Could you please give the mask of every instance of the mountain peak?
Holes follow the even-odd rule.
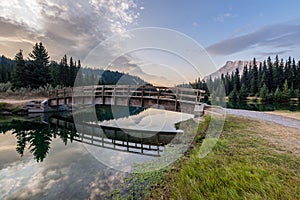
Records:
[[[224,74],[224,75],[228,73],[228,74],[232,74],[238,67],[240,74],[240,76],[243,72],[244,66],[252,64],[253,61],[246,61],[240,60],[236,60],[234,61],[226,61],[225,65],[220,68],[215,72],[205,77],[205,79],[211,77],[213,79],[222,75],[220,74]]]

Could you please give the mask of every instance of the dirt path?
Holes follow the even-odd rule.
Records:
[[[300,112],[283,111],[282,111],[274,111],[270,112],[264,112],[272,115],[277,115],[290,118],[298,120],[300,120]]]
[[[264,113],[255,111],[241,110],[230,109],[226,109],[226,114],[240,116],[248,118],[252,118],[259,121],[257,127],[260,131],[259,136],[267,140],[278,148],[279,151],[283,151],[290,152],[299,157],[300,157],[300,120],[295,119],[284,116],[277,115],[273,113]]]
[[[229,109],[225,109],[226,113],[227,114],[239,116],[247,117],[255,119],[261,121],[271,122],[284,126],[293,128],[300,129],[300,120],[295,119],[279,115],[254,111],[245,110]]]
[[[300,157],[300,131],[299,129],[291,128],[269,122],[261,121],[257,127],[260,132],[259,136],[265,139],[275,146],[278,151],[283,151],[291,153],[299,157]]]

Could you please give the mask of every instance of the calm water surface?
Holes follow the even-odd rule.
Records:
[[[250,110],[259,111],[266,111],[283,110],[296,111],[300,111],[300,104],[296,102],[282,103],[262,103],[246,101],[241,101],[243,102],[227,102],[226,105],[227,108],[240,109]]]
[[[14,118],[0,117],[0,199],[100,199],[109,198],[108,194],[117,187],[133,165],[140,162],[149,161],[164,152],[164,147],[172,138],[181,133],[177,133],[175,128],[174,123],[191,118],[191,115],[153,109],[144,110],[140,108],[114,107],[105,106],[96,108],[97,121],[90,121],[88,117],[89,109],[75,113],[86,119],[81,125],[75,127],[72,114],[68,113],[57,113]],[[175,133],[172,137],[164,135],[158,136],[160,131],[167,131]],[[146,134],[153,134],[142,139],[136,138],[137,134]],[[129,130],[140,130],[133,133]]]

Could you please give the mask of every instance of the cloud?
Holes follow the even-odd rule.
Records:
[[[169,85],[172,81],[167,78],[166,75],[167,74],[157,73],[152,74],[144,72],[143,68],[148,67],[153,68],[158,67],[162,68],[165,66],[162,66],[156,63],[152,63],[151,61],[140,60],[140,59],[130,54],[126,54],[121,56],[114,60],[108,68],[108,69],[121,71],[122,72],[128,73],[132,75],[138,76],[143,78],[144,80],[154,84]]]
[[[221,14],[214,18],[215,21],[218,22],[223,22],[228,18],[229,18],[233,16],[230,12],[226,12],[228,13]]]
[[[51,58],[56,60],[61,58],[65,53],[82,59],[92,48],[102,41],[114,34],[119,34],[126,29],[129,24],[134,24],[139,15],[136,3],[132,0],[114,0],[110,1],[100,0],[83,1],[47,0],[16,1],[12,0],[5,0],[1,2],[0,13],[0,26],[6,28],[1,28],[0,33],[0,45],[4,54],[8,53],[11,57],[14,49],[16,53],[20,47],[26,48],[39,41],[44,43],[50,54]]]
[[[277,51],[265,52],[259,52],[256,54],[263,56],[279,55],[284,54],[290,52],[290,50],[285,50],[281,51]]]
[[[277,24],[269,26],[266,26],[254,32],[240,36],[227,39],[223,40],[208,47],[207,48],[208,52],[214,55],[229,55],[235,53],[253,48],[259,47],[280,48],[286,48],[290,49],[296,47],[300,44],[300,23],[289,24],[288,22],[284,24]]]
[[[194,27],[199,27],[199,24],[197,22],[193,22],[192,25]]]

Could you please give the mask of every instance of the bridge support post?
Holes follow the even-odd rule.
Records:
[[[159,104],[160,92],[160,88],[156,88],[158,89],[157,96],[157,108],[159,108]]]
[[[205,104],[199,104],[201,105],[197,104],[196,103],[194,110],[194,116],[195,118],[200,117],[202,117],[204,114],[204,110]]]
[[[130,106],[130,87],[128,84],[127,93],[127,106]]]
[[[145,86],[142,86],[141,100],[141,107],[144,107],[144,90]]]
[[[65,87],[63,91],[64,105],[66,105],[67,104],[66,93]]]
[[[94,105],[95,103],[95,90],[93,85],[91,95],[91,104]]]
[[[113,92],[112,96],[113,100],[113,105],[116,105],[116,84],[113,88]]]
[[[176,92],[175,101],[175,106],[174,111],[176,112],[177,111],[178,103],[178,88],[176,88]]]
[[[105,105],[105,101],[104,92],[104,85],[102,85],[102,104]]]

